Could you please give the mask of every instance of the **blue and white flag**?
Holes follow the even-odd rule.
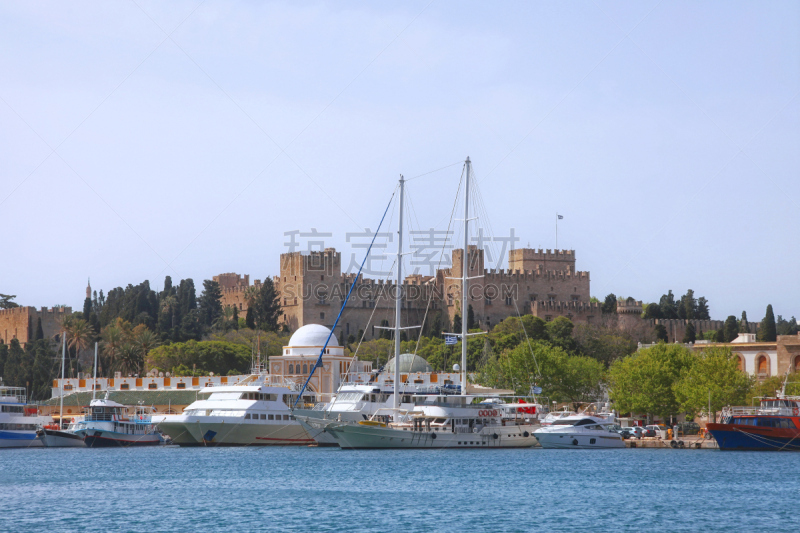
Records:
[[[559,220],[565,218],[561,215],[557,215],[557,216]]]
[[[543,393],[542,392],[542,388],[537,386],[532,386],[531,389],[531,395],[535,395]]]
[[[446,335],[445,338],[445,345],[453,345],[457,344],[457,337],[452,335]]]

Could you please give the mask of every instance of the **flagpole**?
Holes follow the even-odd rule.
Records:
[[[556,214],[556,223],[555,242],[555,249],[557,252],[558,248],[558,233],[557,229],[558,225],[558,221],[559,217],[557,212]]]

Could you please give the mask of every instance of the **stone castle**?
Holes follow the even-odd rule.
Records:
[[[72,307],[58,307],[49,309],[43,306],[39,311],[33,307],[21,306],[13,308],[0,310],[0,340],[7,344],[13,339],[17,339],[23,347],[29,341],[34,339],[38,319],[41,319],[44,338],[56,339],[61,331],[61,320],[72,313]]]
[[[409,275],[403,282],[402,327],[421,325],[427,309],[429,321],[434,313],[440,313],[451,325],[456,315],[464,316],[461,307],[461,274],[465,267],[470,277],[468,297],[476,326],[487,329],[510,316],[532,314],[547,321],[559,316],[566,316],[576,323],[590,323],[600,319],[600,304],[590,302],[590,272],[575,270],[575,252],[571,250],[514,249],[509,251],[508,269],[484,269],[484,251],[470,245],[466,268],[462,250],[454,250],[452,267],[438,271],[435,276]],[[341,254],[331,247],[321,251],[284,253],[280,259],[280,275],[273,278],[283,311],[282,321],[291,331],[307,324],[323,324],[331,328],[356,274],[342,273]],[[374,338],[381,333],[376,327],[384,324],[393,325],[395,300],[398,290],[394,281],[359,278],[340,321],[337,333],[346,337],[365,330],[367,338]],[[248,275],[226,273],[212,278],[220,284],[223,306],[237,306],[241,312],[247,309],[247,291],[260,286],[258,279],[251,287]]]

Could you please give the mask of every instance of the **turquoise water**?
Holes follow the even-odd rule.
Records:
[[[405,532],[544,531],[800,531],[800,454],[687,450],[611,450],[594,452],[566,450],[433,450],[345,451],[335,448],[278,447],[272,448],[190,448],[165,447],[145,449],[54,449],[0,450],[0,531],[24,532],[93,531],[245,531],[401,531]]]

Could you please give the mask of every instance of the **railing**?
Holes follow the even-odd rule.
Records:
[[[737,416],[798,416],[797,408],[785,407],[724,407],[722,410],[722,414],[723,418],[727,418]]]

